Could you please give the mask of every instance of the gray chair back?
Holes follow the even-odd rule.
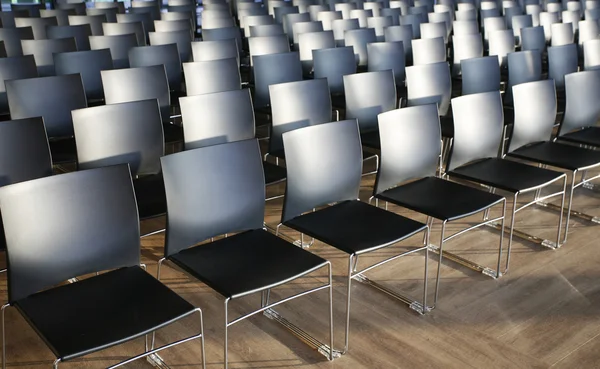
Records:
[[[600,70],[594,70],[590,71],[586,71],[569,74],[565,76],[565,85],[566,103],[565,110],[559,130],[559,136],[587,127],[595,126],[600,118],[600,104],[597,103],[600,96]]]
[[[80,74],[85,92],[88,101],[104,99],[104,92],[101,77],[101,70],[113,70],[113,62],[111,56],[110,50],[106,49],[94,50],[70,52],[54,54],[54,59],[55,71],[57,76],[75,74]]]
[[[191,96],[203,94],[236,90],[241,89],[241,77],[238,62],[236,58],[230,58],[217,60],[198,62],[183,63],[183,68],[187,91],[187,95]]]
[[[356,73],[357,69],[357,64],[354,53],[353,48],[349,46],[326,49],[314,50],[313,53],[314,78],[326,78],[331,94],[335,95],[344,94],[344,89],[343,76]]]
[[[346,119],[357,119],[361,133],[377,130],[377,118],[378,114],[397,108],[397,102],[396,87],[392,70],[386,70],[348,75],[344,76],[344,85],[346,105]]]
[[[269,85],[302,80],[302,68],[298,52],[284,53],[254,56],[253,72],[255,88],[255,93],[253,99],[255,107],[264,107],[270,105],[270,100]]]
[[[440,116],[445,116],[448,112],[452,90],[450,73],[448,64],[445,62],[432,64],[417,65],[406,68],[407,102],[408,106],[412,106],[437,103]]]
[[[498,60],[496,56],[487,56],[483,57],[461,60],[462,88],[462,95],[466,95],[494,91],[500,91],[501,85],[501,77],[500,68],[498,64]]]
[[[134,47],[129,50],[128,59],[131,68],[135,68],[159,65],[164,65],[170,90],[175,91],[182,91],[182,65],[176,44],[165,44],[167,45],[144,46]]]

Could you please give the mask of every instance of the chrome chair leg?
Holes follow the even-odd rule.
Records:
[[[439,294],[440,278],[441,267],[443,258],[443,247],[445,231],[447,221],[443,221],[442,224],[440,239],[439,256],[437,273],[436,280],[436,286],[435,291],[433,308],[435,308],[437,305],[438,298]]]
[[[348,267],[347,293],[346,315],[345,330],[345,341],[343,353],[344,354],[348,353],[349,341],[349,336],[350,314],[351,293],[352,271],[355,266],[354,257],[356,257],[352,254],[349,256]]]
[[[329,289],[329,312],[330,338],[330,342],[329,359],[331,362],[334,358],[334,339],[333,316],[333,297],[332,270],[332,266],[330,262],[328,265]]]
[[[58,365],[61,361],[61,359],[56,359],[53,364],[53,368],[56,369],[58,369]]]
[[[226,298],[224,301],[224,314],[225,318],[224,345],[224,368],[227,369],[228,367],[228,328],[229,324],[228,317],[228,303],[230,299],[231,298]]]
[[[2,334],[2,369],[6,369],[6,345],[5,324],[5,311],[10,305],[11,304],[6,304],[1,307],[1,314]]]

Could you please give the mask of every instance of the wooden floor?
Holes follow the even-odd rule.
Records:
[[[438,309],[425,316],[420,316],[401,303],[367,286],[355,283],[352,289],[350,352],[331,363],[270,319],[259,315],[230,328],[229,351],[230,368],[504,368],[600,368],[600,226],[572,220],[568,245],[555,251],[517,240],[513,246],[510,272],[497,281],[449,262],[442,264],[442,282]],[[162,281],[204,311],[208,368],[221,368],[223,364],[223,299],[209,288],[167,265]],[[7,346],[9,368],[49,368],[54,358],[51,353],[13,308],[7,312]],[[327,293],[322,291],[280,306],[277,310],[324,341],[327,337]],[[422,253],[403,258],[368,274],[370,278],[418,297],[422,285],[424,257]],[[309,250],[333,262],[334,269],[334,313],[336,347],[342,347],[346,291],[347,255],[317,241]],[[449,242],[445,248],[494,268],[499,233],[483,229],[470,232]],[[143,350],[142,339],[64,364],[60,368],[98,368],[107,366]],[[533,207],[518,215],[517,227],[545,237],[554,237],[557,214]],[[199,368],[201,361],[200,342],[192,342],[164,351],[161,355],[171,368]],[[142,239],[142,255],[150,273],[155,274],[157,262],[162,252],[163,234]],[[190,335],[198,329],[198,321],[188,320],[166,328],[157,334],[159,343]],[[285,296],[317,285],[325,280],[323,272],[274,290],[273,298]],[[600,195],[581,188],[575,197],[575,208],[600,215]],[[230,318],[259,306],[260,296],[256,295],[231,303]],[[272,201],[267,206],[266,222],[271,225],[278,224],[282,201]],[[362,266],[393,254],[394,249],[390,248],[365,257]],[[361,199],[367,200],[372,189],[373,176],[364,178]],[[433,253],[430,260],[429,282],[433,285],[437,263]],[[0,276],[0,298],[6,299],[6,276]],[[141,360],[126,367],[131,368],[152,368],[148,362]],[[425,217],[390,206],[394,210],[423,221]],[[439,227],[438,223],[433,229],[432,242],[438,243]],[[450,230],[457,230],[466,225],[464,220],[450,225]],[[415,236],[402,245],[415,245],[423,241]],[[285,229],[286,235],[298,239],[298,234]],[[145,227],[159,226],[163,220],[157,220]],[[281,186],[268,191],[273,194],[283,191]]]

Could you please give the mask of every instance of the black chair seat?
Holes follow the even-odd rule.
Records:
[[[375,149],[380,150],[381,148],[380,138],[379,131],[372,131],[370,132],[362,133],[361,136],[361,141],[362,145],[366,147]],[[363,158],[367,158],[364,155],[365,155],[365,151],[363,151],[363,152]],[[369,153],[369,155],[374,155],[370,153]]]
[[[190,274],[206,284],[225,297],[234,298],[276,286],[313,271],[325,265],[327,261],[315,255],[289,243],[266,231],[259,229],[241,233],[206,244],[186,249],[169,257],[170,260]]]
[[[393,244],[425,229],[425,225],[421,223],[385,210],[370,205],[360,201],[345,201],[318,211],[304,214],[294,218],[284,223],[285,225],[324,242],[349,254],[357,254],[370,251]]]
[[[168,143],[182,142],[184,137],[183,136],[183,128],[180,126],[174,124],[168,123],[163,123],[164,140],[167,144]]]
[[[559,178],[563,174],[558,172],[508,160],[494,158],[486,159],[454,169],[448,173],[451,176],[484,184],[514,193],[530,189],[535,189],[551,182]]]
[[[65,139],[50,140],[49,143],[52,159],[53,164],[70,163],[77,161],[77,154],[75,140],[74,138],[63,138]]]
[[[544,164],[574,171],[574,170],[586,168],[600,164],[600,152],[569,145],[550,142],[543,142],[520,148],[508,154],[510,156],[521,159],[534,161]]]
[[[139,216],[141,220],[164,215],[166,212],[166,198],[163,179],[162,175],[151,175],[138,178],[133,181]]]
[[[454,136],[454,124],[452,115],[448,115],[450,116],[441,116],[440,119],[442,137],[451,138],[455,137]]]
[[[190,313],[194,310],[193,306],[139,267],[135,266],[116,270],[76,282],[34,294],[15,302],[15,305],[52,350],[56,356],[64,361],[88,354],[144,335]]]
[[[449,221],[467,216],[479,212],[499,203],[503,200],[502,196],[497,195],[453,182],[434,177],[426,177],[401,186],[396,187],[385,191],[378,195],[377,198],[384,200],[433,217],[437,219]]]
[[[263,168],[265,180],[266,185],[274,184],[285,180],[287,173],[285,168],[276,165],[269,162],[263,162]]]
[[[558,137],[559,140],[563,140],[571,142],[583,144],[593,146],[600,146],[600,127],[590,127],[572,132]]]

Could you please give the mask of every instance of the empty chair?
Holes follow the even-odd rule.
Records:
[[[352,46],[357,57],[359,67],[360,66],[367,66],[368,62],[367,44],[377,42],[376,34],[374,29],[368,28],[361,28],[363,29],[349,30],[346,31],[344,37],[345,42],[345,46]]]
[[[84,2],[78,2],[76,3],[56,3],[55,5],[56,9],[72,10],[74,11],[76,15],[85,15],[86,13],[86,3]],[[102,2],[102,4],[98,3],[94,3],[96,8],[98,8],[103,5],[108,4],[112,4],[107,2]]]
[[[600,69],[600,39],[587,40],[583,45],[584,66],[584,70]]]
[[[150,32],[149,37],[150,45],[154,45],[177,44],[178,49],[180,56],[181,61],[184,62],[191,60],[191,47],[192,37],[190,32],[186,30],[181,31],[163,32]]]
[[[344,91],[343,76],[356,73],[357,69],[357,64],[353,49],[351,46],[326,49],[313,50],[313,57],[314,79],[326,78],[330,91],[331,95],[341,95]]]
[[[486,57],[467,59],[461,61],[462,86],[462,90],[461,94],[464,95],[495,91],[500,91],[501,85],[501,74],[497,59],[495,56],[484,56]]]
[[[484,19],[484,28],[483,26],[484,34],[484,39],[486,46],[489,45],[490,36],[493,32],[506,30],[507,28],[506,23],[503,17],[490,17]]]
[[[397,98],[396,87],[393,74],[391,70],[385,70],[344,76],[344,82],[346,105],[346,119],[356,119],[358,122],[362,145],[371,148],[376,149],[380,149],[377,119],[378,114],[398,108],[397,107]]]
[[[534,27],[541,26],[540,19],[540,15],[542,11],[541,5],[533,3],[535,4],[527,4],[525,7],[525,13],[532,16],[532,24]]]
[[[270,156],[277,158],[285,158],[282,134],[289,131],[305,127],[326,123],[332,121],[332,108],[331,99],[326,79],[312,79],[314,80],[298,81],[270,85],[271,106],[272,114],[269,145],[267,151]]]
[[[250,32],[249,27],[252,26],[272,24],[276,23],[272,16],[268,15],[255,15],[253,16],[248,16],[244,17],[244,34],[248,37]]]
[[[448,113],[450,105],[450,100],[452,88],[449,65],[445,62],[431,64],[410,66],[406,68],[407,104],[409,106],[423,105],[427,104],[438,103],[439,116],[444,116]],[[446,127],[445,121],[441,123],[443,128],[442,134],[446,137],[452,137],[452,132],[451,127]]]
[[[235,39],[228,40],[192,42],[192,55],[193,61],[203,61],[223,59],[234,58],[239,58],[238,50]]]
[[[335,48],[335,42],[332,31],[323,31],[321,32],[316,32],[304,33],[299,35],[299,54],[303,69],[304,75],[308,75],[312,72],[313,66],[313,50]]]
[[[579,21],[578,38],[578,42],[579,48],[582,53],[583,49],[583,43],[586,41],[598,38],[598,36],[600,33],[600,29],[599,25],[597,21],[589,21]]]
[[[554,80],[558,91],[559,92],[565,89],[565,76],[568,74],[574,73],[578,71],[578,54],[576,45],[572,44],[567,44],[567,45],[548,47],[548,78]]]
[[[117,14],[117,23],[123,23],[142,22],[146,33],[154,31],[154,24],[150,14],[148,13],[129,13],[125,14]]]
[[[368,27],[375,30],[376,36],[378,41],[384,41],[384,32],[385,28],[393,25],[392,17],[381,16],[383,17],[372,17],[367,19],[367,23]]]
[[[508,8],[504,8],[504,17],[507,24],[507,29],[512,29],[513,24],[512,21],[513,18],[518,16],[523,15],[523,11],[521,7],[519,6],[512,6]]]
[[[182,20],[154,20],[155,28],[155,32],[164,32],[183,31],[187,30],[193,36],[193,30],[191,27],[189,20],[186,19]]]
[[[50,140],[50,147],[52,154],[53,164],[76,161],[75,148],[73,138],[73,128],[71,114],[72,110],[88,107],[80,75],[76,74],[69,75],[33,78],[5,81],[11,119],[19,119],[37,117],[43,118],[47,134]],[[40,94],[39,91],[51,91],[52,93]]]
[[[412,40],[412,46],[413,64],[418,65],[429,64],[441,62],[445,62],[447,58],[446,53],[446,48],[442,37],[430,39],[416,39]]]
[[[92,50],[109,49],[113,60],[113,65],[115,69],[125,68],[129,68],[129,50],[138,45],[138,40],[135,34],[123,34],[125,35],[103,36],[90,36],[90,46]]]
[[[272,302],[267,298],[271,289],[325,267],[331,273],[330,262],[281,239],[263,229],[265,202],[265,184],[258,142],[254,140],[245,140],[220,145],[216,145],[165,156],[161,160],[164,173],[168,212],[164,259],[160,261],[161,265],[166,260],[187,271],[192,276],[204,282],[223,297],[225,318],[224,365],[228,368],[228,333],[231,326],[256,313],[272,308],[284,300]],[[261,307],[250,313],[233,320],[229,318],[229,301],[263,291]],[[329,348],[333,345],[331,278],[326,283],[287,298],[287,300],[324,289],[329,289],[329,342]],[[197,243],[226,233],[237,233],[197,247]],[[225,204],[216,205],[214,200],[221,198],[232,199]],[[198,183],[204,183],[202,190],[198,190]],[[268,258],[256,258],[257,255],[268,255]],[[328,348],[329,354],[334,351]]]
[[[232,39],[236,40],[236,44],[238,48],[238,51],[242,52],[242,42],[241,33],[238,27],[230,27],[226,28],[207,30],[203,29],[202,33],[203,41],[209,41],[228,40]]]
[[[146,46],[146,34],[142,22],[132,22],[128,23],[102,23],[103,31],[104,36],[110,36],[131,34],[135,34],[137,39],[138,46]]]
[[[57,26],[64,26],[68,25],[68,15],[74,15],[76,14],[74,10],[58,9],[40,9],[40,18],[50,18],[55,17],[57,22]]]
[[[380,15],[384,17],[391,17],[393,26],[398,26],[401,24],[400,23],[399,19],[402,14],[402,12],[400,8],[384,8],[380,10]]]
[[[323,28],[321,22],[317,21],[312,21],[310,22],[298,22],[293,25],[293,41],[295,49],[299,51],[299,35],[304,33],[317,32],[322,32]]]
[[[430,13],[427,15],[428,19],[428,22],[433,24],[437,23],[441,23],[445,25],[446,31],[446,36],[447,38],[450,34],[452,30],[453,22],[452,24],[453,18],[453,17],[451,13],[447,11],[441,11],[443,12],[438,12]],[[436,7],[439,5],[435,5]]]
[[[373,17],[381,17],[380,13],[382,8],[383,8],[382,3],[378,2],[365,2],[362,7],[366,10],[371,10],[373,14]]]
[[[113,62],[110,50],[106,49],[94,50],[60,53],[54,54],[54,61],[56,76],[74,74],[80,74],[85,92],[88,102],[96,101],[104,99],[104,95],[100,72],[103,70],[108,70],[113,69]]]
[[[502,31],[496,31],[490,34],[489,45],[489,55],[496,55],[500,66],[506,67],[507,63],[507,55],[510,53],[515,51],[515,40],[514,35],[512,30],[504,30]]]
[[[33,34],[35,40],[40,40],[47,39],[46,26],[57,26],[58,24],[56,17],[44,18],[21,18],[17,17],[15,20],[15,25],[17,28],[26,27],[31,27]]]
[[[456,21],[462,22],[463,21],[477,21],[477,10],[475,9],[469,9],[465,10],[459,10],[455,12],[455,17]],[[457,25],[455,24],[454,23],[453,27]]]
[[[397,41],[393,42],[380,42],[367,44],[368,62],[368,72],[377,71],[392,70],[394,75],[394,79],[397,86],[402,86],[405,79],[405,56],[402,41]]]
[[[43,3],[35,3],[31,4],[10,4],[11,11],[14,12],[25,12],[27,15],[27,17],[34,18],[39,18],[40,16],[40,9],[44,9],[45,7]]]
[[[76,43],[74,38],[62,38],[64,39],[48,40],[22,40],[23,55],[32,55],[34,56],[39,76],[50,76],[55,74],[53,54],[56,53],[77,51]]]
[[[460,75],[461,61],[467,59],[482,57],[483,55],[483,46],[482,39],[480,34],[469,34],[471,35],[454,36],[453,39],[453,60],[452,75],[456,76]]]
[[[91,28],[92,35],[96,36],[103,35],[102,27],[102,23],[108,22],[105,15],[70,15],[68,19],[69,19],[69,25],[74,25],[89,24]]]
[[[170,96],[168,82],[164,65],[124,69],[101,71],[102,84],[104,88],[106,104],[112,104],[152,99],[158,99],[163,122],[168,122],[170,117]]]
[[[124,164],[128,164],[131,171],[137,203],[139,218],[143,220],[162,215],[166,212],[166,202],[160,164],[160,159],[164,154],[164,144],[162,123],[158,104],[156,99],[107,105],[72,111],[77,150],[78,168],[82,170]]]
[[[283,27],[283,19],[286,14],[298,14],[300,13],[299,8],[298,6],[281,6],[283,7],[278,7],[274,8],[274,12],[273,16],[276,22],[277,23],[282,25]]]
[[[584,16],[585,20],[593,20],[597,21],[600,20],[600,8],[595,8],[593,9],[586,9],[584,13]]]
[[[573,27],[568,23],[556,23],[551,26],[552,31],[552,35],[551,46],[558,46],[568,44],[574,42],[574,34]]]
[[[140,338],[173,322],[192,316],[196,323],[200,319],[199,333],[157,348],[150,349],[117,365],[150,355],[166,348],[194,339],[203,337],[201,312],[141,268],[138,218],[129,169],[126,165],[116,166],[47,177],[24,183],[4,187],[0,193],[3,206],[3,220],[9,259],[8,282],[10,289],[7,306],[15,306],[55,355],[54,366],[118,344]],[[73,284],[61,284],[69,279],[100,272],[104,273],[80,280]],[[6,340],[3,340],[3,359],[6,364]],[[76,341],[64,338],[78,336]],[[57,202],[70,205],[57,207]],[[131,312],[135,312],[135,319],[131,320]],[[69,237],[63,237],[65,231],[70,233]],[[70,321],[68,325],[60,324],[66,320]],[[99,236],[100,229],[106,234]],[[89,300],[90,294],[97,297]]]
[[[225,59],[207,61],[183,63],[183,68],[188,96],[227,91],[241,89],[241,78],[237,59],[233,58]]]
[[[37,69],[35,63],[34,57],[30,55],[19,56],[0,58],[0,115],[9,115],[9,108],[5,85],[4,81],[38,77]]]
[[[159,65],[164,65],[170,90],[178,92],[182,91],[182,66],[177,48],[175,44],[166,44],[168,45],[144,46],[131,48],[128,55],[129,63],[131,68],[135,68]]]
[[[517,15],[512,18],[512,27],[515,37],[517,41],[517,45],[521,45],[522,41],[521,34],[521,29],[529,27],[533,27],[533,23],[531,15]]]
[[[597,104],[597,100],[600,95],[600,71],[596,70],[590,70],[581,72],[569,74],[565,76],[565,83],[566,105],[564,114],[557,135],[557,139],[596,147],[600,146],[600,130],[597,126],[598,119],[600,118],[600,104]]]
[[[440,254],[439,271],[443,257],[456,261],[444,248],[446,225],[450,222],[481,212],[496,206],[502,208],[501,215],[493,219],[485,219],[480,225],[493,222],[500,222],[503,229],[506,204],[506,199],[498,195],[443,179],[436,176],[441,148],[441,139],[440,126],[437,108],[434,104],[429,104],[390,111],[379,115],[379,128],[381,135],[381,144],[382,160],[372,195],[377,199],[392,203],[427,215],[429,225],[433,228],[433,219],[441,220],[441,232],[438,250],[436,245],[434,250]],[[498,259],[492,268],[481,266],[474,262],[469,262],[469,267],[493,278],[499,278],[505,271],[501,269],[504,233],[500,233]],[[436,278],[435,307],[439,293],[439,278]]]
[[[359,23],[357,19],[343,19],[339,20],[334,20],[332,23],[332,28],[337,46],[345,46],[345,32],[349,30],[356,30],[360,28]]]
[[[86,15],[91,16],[100,15],[104,15],[105,17],[107,22],[109,22],[113,23],[117,22],[116,17],[116,16],[119,12],[119,8],[87,8],[86,11]]]
[[[350,19],[350,11],[354,9],[357,9],[357,5],[354,3],[337,3],[333,6],[335,6],[335,11],[338,11],[342,13],[343,20],[344,19]]]
[[[566,10],[562,12],[562,23],[565,24],[570,24],[573,29],[574,33],[577,32],[581,16],[579,11],[572,11]]]
[[[385,41],[388,42],[398,41],[402,41],[406,58],[406,60],[412,62],[412,45],[413,33],[411,25],[404,25],[402,26],[394,26],[388,27],[384,30],[385,36]]]
[[[118,3],[108,2],[94,2],[94,8],[99,9],[113,8],[117,8],[119,12],[117,13],[121,14],[125,13],[125,11],[124,4],[117,2]]]
[[[161,20],[166,21],[174,21],[187,19],[190,23],[191,31],[196,32],[196,19],[197,15],[195,11],[177,11],[175,12],[161,12]]]
[[[448,36],[446,26],[444,22],[438,23],[421,23],[420,28],[421,39],[426,39],[441,38],[444,40],[444,44],[447,44],[448,40]]]
[[[311,20],[312,21],[317,21],[318,13],[323,12],[331,10],[330,9],[328,5],[322,5],[318,4],[316,5],[312,5],[308,6],[308,13],[310,14]]]
[[[543,26],[546,39],[547,42],[550,42],[552,38],[552,25],[560,22],[558,13],[552,12],[544,12],[540,13],[540,25]]]
[[[47,26],[46,31],[48,39],[58,39],[74,37],[78,52],[79,51],[91,50],[90,49],[89,37],[91,36],[91,27],[87,24],[82,25],[68,26]]]
[[[540,25],[536,27],[529,27],[521,29],[521,50],[538,50],[543,53],[546,49],[546,43],[545,39],[544,30]]]
[[[423,23],[422,17],[418,15],[412,14],[408,14],[410,15],[402,15],[400,18],[400,25],[409,25],[412,27],[413,37],[415,39],[417,39],[421,37],[420,30],[420,24]]]
[[[281,221],[282,225],[327,243],[348,255],[347,290],[351,292],[352,279],[360,280],[372,285],[378,285],[362,276],[358,278],[365,269],[354,268],[356,258],[371,251],[379,250],[414,235],[428,232],[426,225],[362,202],[358,200],[362,169],[361,142],[355,120],[344,121],[308,127],[285,133],[284,138],[287,171],[288,173],[286,191]],[[410,246],[393,253],[390,259],[394,259],[407,252],[426,251],[425,263],[427,263],[427,248],[419,239],[417,247]],[[346,295],[346,319],[344,352],[348,351],[351,293]],[[423,314],[428,308],[426,282],[423,291],[423,301],[416,304],[410,299],[402,299]],[[334,171],[340,175],[331,176]],[[370,265],[369,269],[380,264]]]
[[[357,19],[361,28],[365,28],[368,27],[368,19],[369,17],[373,17],[373,11],[371,10],[359,9],[354,9],[350,11],[350,18],[353,19]]]
[[[557,106],[555,86],[553,80],[545,80],[520,85],[513,88],[515,99],[515,119],[510,144],[506,156],[563,169],[571,176],[571,184],[569,188],[569,197],[566,215],[565,228],[565,236],[561,242],[563,245],[567,241],[572,204],[573,193],[575,189],[593,178],[585,179],[585,175],[580,182],[576,181],[577,173],[592,169],[600,165],[600,155],[597,151],[550,141],[556,118]],[[579,217],[582,213],[576,213]]]
[[[323,30],[327,31],[328,30],[333,30],[333,21],[336,20],[343,19],[342,14],[340,11],[322,11],[317,14],[317,18],[316,20],[321,22],[323,27]]]
[[[31,27],[24,27],[22,28],[0,28],[0,39],[4,44],[6,53],[8,57],[17,56],[22,56],[23,52],[21,42],[21,40],[29,39],[33,39],[33,33]]]
[[[540,80],[542,76],[542,69],[541,52],[538,50],[530,50],[511,53],[508,54],[508,70],[509,72],[507,88],[504,98],[505,103],[511,104],[513,102],[512,95],[512,87],[524,83],[536,81]]]
[[[477,22],[473,20],[468,20],[470,21],[454,21],[453,23],[453,27],[454,35],[457,36],[476,34],[479,34],[479,27]]]
[[[249,26],[249,33],[250,31],[249,37],[266,37],[271,36],[284,35],[285,33],[282,25],[278,23],[263,25]]]
[[[250,62],[252,66],[254,57],[254,56],[265,55],[289,52],[290,50],[290,46],[287,35],[276,35],[278,36],[258,37],[252,37],[248,38],[249,51],[250,57]]]
[[[133,7],[129,9],[130,14],[131,13],[138,13],[149,14],[150,18],[153,20],[159,20],[160,18],[160,11],[159,7],[151,6],[148,7]]]
[[[310,13],[292,13],[284,15],[283,20],[283,24],[285,32],[288,36],[289,43],[293,43],[294,39],[293,40],[294,35],[293,26],[295,23],[304,22],[310,22]]]

